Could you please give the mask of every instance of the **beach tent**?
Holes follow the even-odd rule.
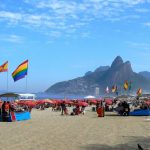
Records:
[[[89,96],[84,97],[84,99],[95,99],[97,97],[93,96],[89,95]]]
[[[5,94],[1,94],[0,97],[2,101],[4,100],[9,101],[15,100],[16,99],[20,96],[19,95],[15,93],[3,93]],[[3,98],[4,98],[5,99],[3,99]]]
[[[0,97],[14,97],[16,98],[20,95],[13,93],[3,93],[5,94],[1,94]]]
[[[15,112],[11,111],[8,118],[8,122],[16,121],[29,120],[31,118],[30,114],[31,113],[27,111],[23,112]],[[1,100],[9,101],[13,101],[17,99],[19,96],[18,94],[14,93],[5,93],[0,95]],[[2,116],[0,116],[0,121],[2,121]],[[2,99],[3,98],[5,99]]]

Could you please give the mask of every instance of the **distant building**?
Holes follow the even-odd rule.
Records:
[[[36,95],[34,94],[27,93],[25,94],[18,94],[19,96],[19,100],[35,100],[36,99]]]
[[[95,95],[98,96],[99,96],[100,92],[100,88],[98,87],[96,87],[95,90]]]

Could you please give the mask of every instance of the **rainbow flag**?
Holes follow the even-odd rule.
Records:
[[[0,72],[7,72],[8,70],[8,61],[5,62],[5,63],[0,66]]]
[[[14,81],[16,81],[23,78],[27,75],[28,67],[28,60],[25,61],[18,66],[16,70],[12,73],[12,78],[13,76]]]

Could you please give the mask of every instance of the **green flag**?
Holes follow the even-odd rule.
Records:
[[[130,91],[132,87],[132,85],[131,81],[130,81],[128,89]]]

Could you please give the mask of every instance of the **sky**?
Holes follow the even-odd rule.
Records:
[[[26,88],[26,79],[22,79],[14,83],[11,75],[18,65],[27,59],[29,60],[29,64],[27,80],[28,90],[30,92],[42,92],[55,83],[58,82],[71,79],[82,76],[88,71],[94,71],[98,66],[110,65],[116,56],[121,56],[124,61],[130,60],[134,71],[136,72],[145,71],[150,71],[150,0],[19,0],[0,0],[0,65],[9,60],[9,70],[8,75],[9,91],[23,92]],[[0,91],[7,90],[7,73],[0,73]]]

